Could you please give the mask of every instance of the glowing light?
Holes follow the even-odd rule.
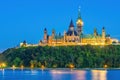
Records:
[[[31,64],[31,68],[34,68],[34,66],[35,65]]]
[[[1,63],[0,66],[0,68],[5,68],[6,66],[6,64],[5,63]]]
[[[41,69],[44,70],[45,68],[44,64],[43,66],[42,64]]]
[[[104,68],[107,68],[109,66],[106,64],[105,63]]]
[[[1,64],[3,65],[1,66],[6,67],[6,64],[4,63]]]
[[[24,69],[24,66],[22,64],[20,68],[23,69]]]
[[[83,24],[82,20],[78,20],[77,23],[78,25],[83,26]]]
[[[73,66],[75,65],[71,64],[68,66],[72,69],[75,67]]]
[[[12,68],[14,71],[16,69],[15,65],[13,65]]]

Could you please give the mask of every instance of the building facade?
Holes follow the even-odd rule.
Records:
[[[76,29],[73,22],[71,19],[68,29],[68,30],[63,32],[63,35],[59,34],[57,35],[54,29],[53,28],[52,33],[49,37],[48,35],[46,27],[44,30],[43,40],[41,40],[38,44],[34,45],[30,45],[33,46],[47,46],[45,45],[50,46],[65,46],[80,45],[110,45],[114,42],[116,42],[119,40],[113,39],[108,35],[106,35],[106,32],[104,27],[102,28],[101,33],[102,34],[98,34],[96,27],[93,32],[93,34],[83,34],[83,21],[81,17],[80,10],[78,12],[78,17],[76,23],[77,27],[76,25]],[[26,44],[28,43],[25,43],[25,40],[20,46],[31,46]]]

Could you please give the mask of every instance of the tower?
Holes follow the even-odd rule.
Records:
[[[64,31],[64,42],[66,42],[66,31]]]
[[[97,30],[95,27],[94,32],[94,37],[96,37],[98,35]]]
[[[52,33],[52,40],[55,36],[55,30],[53,28]]]
[[[74,25],[72,20],[72,18],[69,26],[69,30],[71,31],[74,31]]]
[[[82,32],[83,22],[81,16],[80,9],[79,7],[78,13],[78,17],[76,22],[77,28],[77,32],[79,36],[80,36]]]
[[[67,35],[71,36],[72,34],[73,31],[74,33],[74,25],[72,19],[71,20],[68,31],[67,30]]]
[[[105,39],[106,35],[104,26],[102,29],[102,38]]]
[[[46,43],[47,43],[47,29],[45,27],[44,32],[44,38],[43,42]]]
[[[20,42],[20,47],[27,47],[27,42],[24,40],[21,44]]]
[[[74,27],[73,21],[71,20],[68,31],[67,30],[67,35],[71,36],[75,35],[73,36],[77,36],[77,32]]]

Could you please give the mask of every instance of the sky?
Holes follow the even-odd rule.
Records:
[[[97,29],[100,34],[103,26],[104,26],[106,30],[106,33],[111,35],[112,38],[116,38],[120,40],[120,15],[120,0],[0,0],[0,52],[1,52],[9,48],[15,47],[19,45],[19,43],[25,40],[29,43],[36,44],[43,38],[43,31],[46,27],[49,34],[50,36],[51,34],[52,29],[55,29],[56,33],[62,32],[60,33],[63,34],[64,30],[68,31],[68,27],[72,18],[73,21],[75,26],[76,26],[76,22],[78,15],[78,8],[80,5],[80,9],[83,22],[84,22],[83,31],[84,34],[93,34],[93,32],[94,28],[98,28]]]

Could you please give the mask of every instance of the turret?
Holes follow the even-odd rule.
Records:
[[[74,27],[73,21],[71,20],[68,31],[67,30],[67,35],[72,36],[72,35],[77,36],[78,35]]]
[[[64,31],[64,42],[66,42],[66,31]]]
[[[106,35],[105,28],[103,26],[102,31],[102,38],[105,39]]]
[[[55,30],[53,28],[52,33],[52,40],[55,36]]]
[[[45,27],[44,32],[44,43],[47,43],[47,29]]]
[[[69,30],[71,31],[74,31],[74,25],[72,20],[72,18],[69,26]]]
[[[95,27],[94,32],[94,37],[96,37],[98,35],[97,30]]]
[[[80,36],[80,35],[82,32],[83,22],[81,16],[80,9],[79,7],[78,13],[78,17],[76,22],[77,28],[77,32],[79,36]]]
[[[20,47],[27,47],[27,42],[24,40],[21,44],[20,42]]]

